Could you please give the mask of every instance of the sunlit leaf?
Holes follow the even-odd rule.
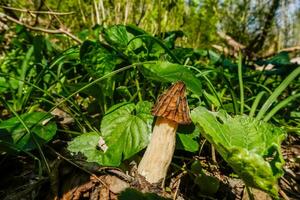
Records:
[[[95,162],[101,165],[112,166],[116,166],[120,165],[121,161],[129,158],[144,148],[145,148],[149,141],[153,117],[150,112],[152,105],[150,102],[140,102],[136,105],[132,103],[125,103],[117,104],[108,110],[101,123],[101,134],[93,132],[94,133],[87,133],[77,137],[71,142],[69,144],[68,149],[72,152],[78,153],[79,152],[83,153],[89,162]],[[97,148],[100,135],[103,137],[108,149],[104,152]]]
[[[258,188],[276,196],[278,192],[277,181],[283,174],[282,168],[284,161],[281,154],[280,147],[281,142],[285,139],[286,134],[283,130],[265,122],[256,120],[245,115],[241,116],[230,117],[228,114],[222,111],[218,112],[211,112],[202,107],[198,107],[192,111],[191,115],[193,122],[203,130],[203,134],[209,142],[213,144],[217,150],[233,169],[249,186]]]
[[[154,64],[144,64],[141,70],[145,77],[151,79],[156,80],[162,82],[175,82],[179,80],[181,80],[186,84],[187,88],[193,92],[198,95],[202,95],[202,86],[200,81],[193,73],[193,72],[183,65],[175,64],[167,62],[158,62]]]
[[[112,45],[113,45],[117,46],[115,47],[126,48],[127,45],[129,41],[126,29],[126,27],[122,25],[113,25],[115,26],[111,26],[105,29],[104,30],[104,37],[107,42]]]

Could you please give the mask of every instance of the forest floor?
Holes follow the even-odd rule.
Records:
[[[129,186],[137,188],[141,191],[155,192],[167,197],[174,199],[249,199],[245,186],[242,180],[237,177],[232,176],[232,171],[221,158],[217,155],[217,163],[212,162],[210,148],[204,149],[205,156],[197,158],[207,173],[217,178],[219,182],[220,186],[217,192],[213,195],[202,193],[185,171],[177,174],[173,164],[170,170],[174,172],[166,179],[165,186],[166,190],[160,190],[160,186],[152,187],[144,183],[139,178],[138,183],[136,178],[133,174],[133,170],[128,169],[127,173],[117,168],[103,167],[98,167],[95,165],[87,165],[83,162],[78,161],[73,161],[67,158],[69,156],[65,148],[66,141],[57,140],[46,146],[48,150],[47,156],[49,160],[51,171],[48,177],[40,176],[36,169],[37,162],[23,155],[13,157],[5,155],[0,155],[0,175],[1,179],[0,186],[0,199],[10,200],[14,199],[18,200],[27,199],[60,199],[64,200],[93,199],[109,200],[118,199],[117,194],[123,189]],[[282,145],[282,151],[285,161],[284,169],[285,173],[279,182],[281,198],[286,199],[295,200],[300,199],[300,140],[299,136],[289,135]],[[252,193],[256,199],[272,199],[265,193],[252,188]],[[154,200],[159,197],[153,197]]]

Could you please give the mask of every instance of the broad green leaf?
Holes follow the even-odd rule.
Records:
[[[26,125],[30,130],[31,134],[29,134],[24,127],[17,117],[14,117],[4,121],[0,122],[0,141],[10,143],[18,149],[25,151],[27,151],[37,148],[32,137],[31,133],[32,134],[34,134],[37,140],[40,144],[45,143],[51,140],[56,133],[57,127],[55,122],[51,121],[52,115],[41,112],[35,112],[31,113],[27,113],[20,116]]]
[[[189,89],[194,93],[200,96],[202,93],[202,86],[200,80],[187,68],[183,65],[175,64],[167,62],[158,62],[154,64],[144,64],[141,70],[145,77],[151,79],[156,80],[162,82],[174,82],[180,80],[184,81],[188,89]]]
[[[181,131],[180,128],[177,132],[176,137],[176,149],[184,150],[190,152],[195,152],[199,150],[199,136],[200,132],[199,128],[195,127],[194,128],[192,131],[183,131],[188,129],[185,125]]]
[[[69,143],[68,149],[72,152],[76,153],[80,152],[84,154],[89,162],[95,162],[101,165],[112,166],[116,166],[120,165],[121,161],[129,158],[144,148],[145,148],[149,141],[153,117],[150,112],[152,105],[150,102],[140,102],[136,105],[132,103],[122,103],[115,105],[108,110],[101,123],[101,134],[95,133],[87,133],[79,136]],[[100,135],[104,138],[105,143],[108,148],[105,153],[97,148]]]
[[[98,146],[98,142],[100,138],[100,133],[94,132],[88,132],[90,133],[85,133],[81,135],[76,137],[73,141],[69,142],[68,146],[68,150],[74,153],[78,153],[80,152],[86,157],[88,162],[94,162],[99,163],[99,161],[103,159],[103,153]]]
[[[152,104],[149,102],[140,102],[136,105],[132,104],[127,104],[120,107],[113,111],[110,109],[104,117],[101,123],[101,132],[109,148],[113,149],[116,148],[120,149],[122,154],[118,156],[122,156],[127,159],[144,148],[148,144],[150,137],[153,118],[151,114],[151,110]]]
[[[273,64],[273,65],[281,67],[282,66],[291,64],[290,61],[290,60],[288,52],[283,52],[285,51],[281,52],[270,58],[262,61],[257,61],[257,64],[262,65]]]
[[[111,72],[115,69],[116,65],[121,62],[121,60],[116,54],[114,51],[108,49],[104,45],[99,42],[85,41],[82,45],[80,49],[80,59],[90,76],[96,79],[101,77]],[[109,78],[99,83],[99,87],[102,92],[108,96],[112,96],[112,92],[113,78]]]
[[[281,75],[285,75],[291,73],[291,71],[298,67],[299,66],[295,63],[291,63],[290,61],[289,54],[290,53],[282,51],[284,52],[280,52],[272,57],[268,59],[264,60],[259,60],[254,63],[258,64],[260,66],[265,66],[270,64],[273,65],[272,69],[266,70],[264,72],[265,74],[270,75],[277,74]]]
[[[112,45],[118,47],[122,48],[126,48],[127,45],[129,41],[126,29],[126,27],[122,25],[114,25],[109,27],[105,29],[104,30],[104,37],[107,42]]]
[[[106,74],[112,71],[115,67],[118,62],[118,58],[114,52],[109,50],[103,45],[99,42],[94,42],[86,40],[82,45],[80,49],[80,58],[85,67],[91,76],[97,78],[101,77]]]
[[[134,35],[134,36],[147,34],[147,32],[140,28],[134,25],[130,24],[128,25],[126,25],[126,30],[130,33]]]
[[[220,186],[220,181],[215,177],[204,174],[206,173],[201,173],[200,175],[195,178],[194,182],[198,185],[199,189],[202,194],[210,195],[214,195],[218,190]]]
[[[133,51],[139,48],[143,45],[143,43],[142,39],[138,38],[132,40],[136,35],[145,34],[147,33],[138,28],[134,26],[114,25],[103,30],[105,39],[109,44],[117,49],[122,50],[124,54],[126,49],[129,51]]]
[[[209,142],[213,144],[217,150],[233,169],[244,181],[249,186],[258,188],[276,196],[278,192],[277,181],[283,174],[282,167],[284,163],[279,146],[286,136],[285,132],[281,129],[265,122],[246,116],[247,115],[231,117],[223,111],[217,112],[211,112],[202,107],[198,107],[191,112],[192,121],[203,130],[203,134]]]

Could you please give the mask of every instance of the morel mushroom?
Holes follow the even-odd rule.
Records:
[[[169,165],[170,165],[175,148],[176,136],[176,131],[179,124],[188,124],[192,122],[189,115],[189,109],[185,95],[185,84],[181,81],[179,81],[174,84],[162,95],[158,99],[152,110],[152,114],[157,117],[150,142],[140,163],[138,167],[138,173],[143,176],[150,183],[159,183],[166,176]]]

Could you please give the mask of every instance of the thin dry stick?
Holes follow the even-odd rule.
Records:
[[[214,147],[212,143],[211,146],[211,152],[212,160],[214,164],[217,164],[216,156],[216,152]],[[214,109],[214,106],[212,106],[212,111],[216,111]]]
[[[96,17],[96,23],[99,24],[100,24],[100,19],[99,10],[97,5],[96,0],[93,1]]]
[[[54,15],[54,17],[59,23],[61,28],[62,26],[63,28],[63,23],[61,21],[57,16],[58,15]],[[50,19],[49,23],[47,27],[50,27],[53,20],[53,19],[51,16]],[[50,7],[48,6],[47,5],[46,3],[44,4],[49,11],[52,11]]]
[[[228,35],[223,32],[219,31],[216,33],[223,39],[227,42],[227,44],[234,48],[235,51],[238,51],[246,48],[245,45],[241,44]]]
[[[178,183],[176,187],[175,194],[174,192],[173,200],[176,200],[177,198],[178,193],[180,184],[181,182],[181,178],[180,180],[179,178]]]
[[[103,0],[99,0],[99,6],[97,7],[101,8],[102,14],[102,22],[103,24],[106,18],[104,4],[103,5]]]
[[[129,1],[126,5],[125,9],[124,18],[124,24],[126,24],[127,23],[128,15],[131,3],[130,5],[130,3]]]
[[[176,188],[173,198],[173,200],[176,200],[178,195],[179,187],[181,182],[181,178],[187,173],[185,171],[183,172],[176,178],[174,182],[177,182]]]
[[[16,11],[29,13],[32,14],[41,14],[56,15],[68,15],[76,13],[74,12],[63,12],[47,11],[38,11],[25,9],[21,9],[17,8],[4,6],[0,6],[2,8],[8,9]]]
[[[280,189],[279,192],[280,196],[281,195],[284,200],[290,200],[288,196],[286,195],[284,191]]]
[[[83,22],[86,23],[86,21],[87,21],[82,8],[81,1],[82,0],[78,0],[78,3],[81,15],[82,15]]]
[[[38,27],[34,27],[19,21],[5,14],[0,12],[0,19],[4,16],[3,18],[5,18],[17,24],[22,25],[29,29],[37,31],[39,31],[51,34],[62,34],[66,35],[74,40],[78,43],[81,44],[82,42],[81,40],[71,33],[66,30],[62,28],[56,29],[57,30],[50,29],[46,29]]]
[[[295,47],[290,47],[281,49],[277,51],[273,51],[262,55],[261,58],[265,58],[273,56],[277,53],[284,52],[291,52],[300,51],[300,46],[293,46]]]
[[[211,150],[212,160],[214,164],[217,164],[216,155],[215,149],[212,143],[211,146]]]

